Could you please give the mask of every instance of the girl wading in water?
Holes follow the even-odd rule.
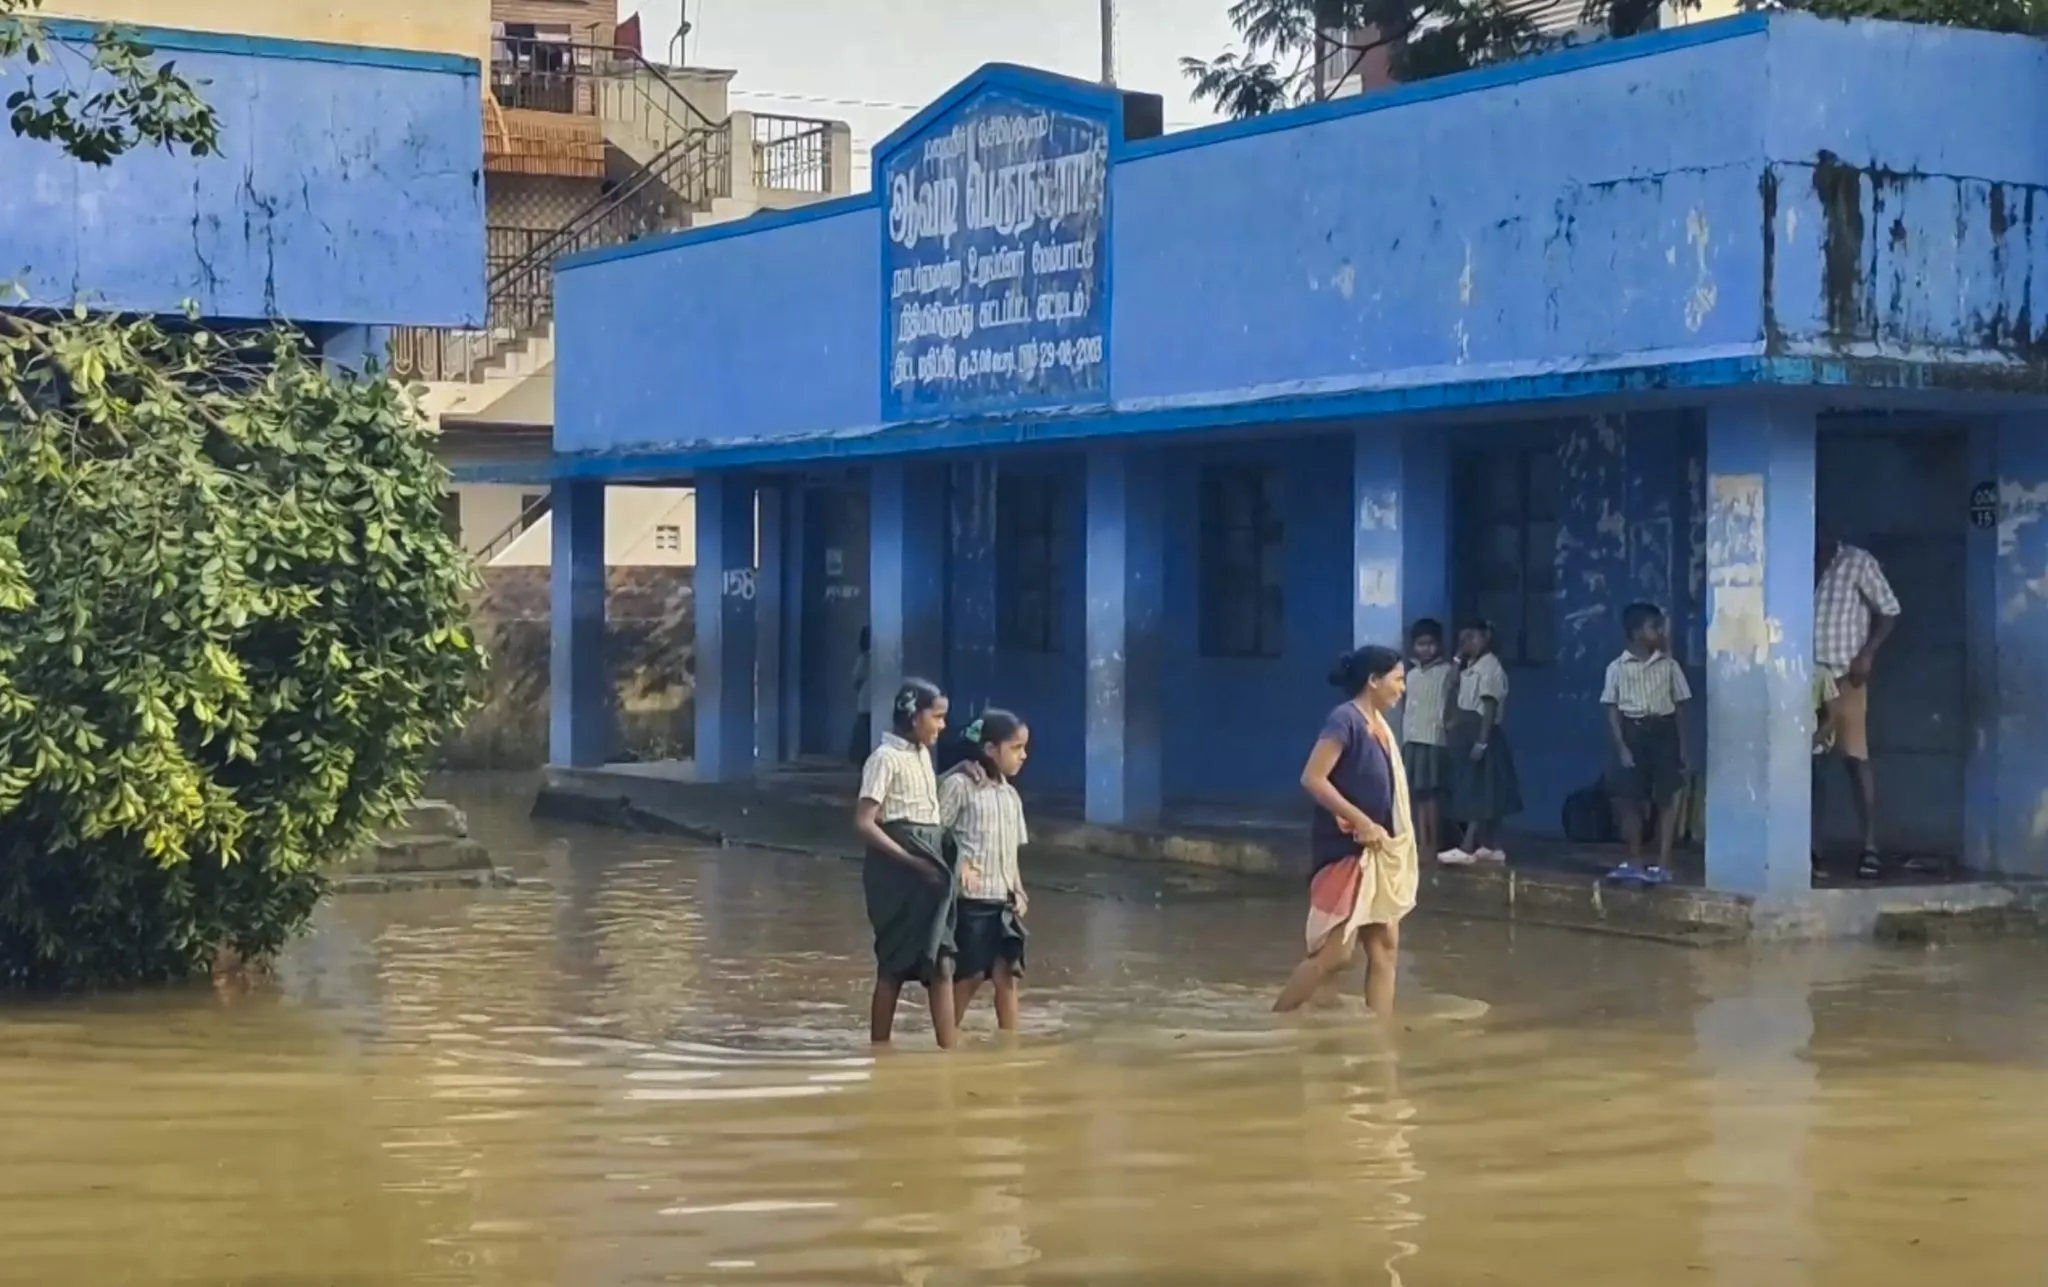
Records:
[[[956,926],[958,953],[954,983],[957,1017],[962,1023],[982,980],[991,981],[999,1030],[1014,1033],[1019,1027],[1020,985],[1025,965],[1027,897],[1020,872],[1019,850],[1029,839],[1021,799],[1013,783],[1029,756],[1029,728],[1018,716],[1003,709],[988,709],[962,733],[963,759],[942,776],[939,791],[942,817],[956,849],[960,896]]]
[[[914,679],[904,682],[891,707],[892,730],[866,760],[855,815],[856,827],[867,846],[862,875],[866,909],[875,938],[876,974],[871,1006],[871,1041],[888,1044],[903,984],[916,981],[925,987],[938,1046],[950,1049],[957,1033],[952,980],[954,954],[955,872],[947,860],[931,749],[944,730],[949,701],[932,683]]]
[[[1310,999],[1320,984],[1351,961],[1355,943],[1363,943],[1367,959],[1366,999],[1382,1018],[1393,1013],[1400,921],[1415,907],[1419,873],[1406,774],[1399,746],[1385,716],[1402,699],[1406,684],[1401,655],[1391,649],[1369,645],[1342,657],[1330,680],[1350,698],[1330,712],[1300,778],[1316,806],[1311,832],[1312,882],[1306,933],[1307,957],[1294,971],[1275,1005],[1276,1012],[1294,1011]]]

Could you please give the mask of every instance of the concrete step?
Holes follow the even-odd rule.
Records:
[[[465,838],[470,834],[466,815],[449,801],[434,799],[423,799],[416,802],[408,809],[403,825],[403,830],[414,835]]]
[[[439,835],[381,837],[367,849],[342,865],[336,874],[341,876],[431,873],[489,870],[492,866],[488,850],[478,842],[462,837]]]

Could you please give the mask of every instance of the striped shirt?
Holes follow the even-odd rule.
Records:
[[[1490,696],[1497,702],[1496,723],[1504,722],[1505,700],[1509,690],[1508,678],[1504,668],[1496,656],[1489,652],[1463,666],[1459,678],[1456,702],[1458,710],[1476,713],[1483,712],[1482,700]]]
[[[942,818],[956,845],[962,898],[1005,903],[1022,890],[1018,853],[1029,840],[1021,799],[1015,788],[1007,782],[975,782],[963,772],[950,772],[941,779],[939,793]]]
[[[902,821],[939,826],[941,818],[937,786],[929,747],[917,746],[894,733],[888,733],[865,762],[858,799],[875,801],[879,807],[877,821],[883,823]]]
[[[1692,693],[1681,665],[1661,650],[1642,658],[1630,651],[1625,651],[1607,667],[1601,703],[1617,707],[1623,718],[1636,719],[1674,716],[1679,705],[1692,699]]]
[[[1428,664],[1417,664],[1407,671],[1407,690],[1403,708],[1403,742],[1439,746],[1445,745],[1445,729],[1452,684],[1457,675],[1456,667],[1447,660],[1440,658]]]
[[[1815,590],[1814,663],[1844,673],[1870,639],[1872,613],[1889,618],[1901,615],[1901,606],[1875,557],[1864,549],[1841,542],[1834,558],[1818,578]]]

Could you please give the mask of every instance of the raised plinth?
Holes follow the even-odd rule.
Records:
[[[336,893],[374,893],[447,888],[504,888],[516,883],[510,875],[495,868],[485,847],[469,837],[467,820],[462,811],[444,800],[422,800],[411,806],[401,826],[379,834],[370,847],[341,865],[333,875]]]

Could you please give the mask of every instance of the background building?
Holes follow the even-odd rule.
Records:
[[[554,261],[566,255],[621,245],[645,236],[724,222],[853,191],[851,134],[842,122],[731,111],[727,99],[730,70],[669,66],[642,55],[638,21],[618,25],[612,0],[494,0],[476,38],[488,51],[484,183],[488,245],[488,307],[483,326],[406,328],[395,336],[394,365],[399,376],[425,384],[425,409],[440,418],[451,464],[470,466],[547,457],[554,423],[555,375]],[[469,548],[483,561],[546,559],[508,551],[546,549],[548,490],[486,484],[459,484],[451,497],[451,515]],[[613,544],[618,556],[665,564],[679,549],[657,531],[686,499],[681,492],[662,499],[620,500],[620,515],[644,513],[645,523]]]
[[[1322,675],[1355,642],[1397,640],[1413,617],[1490,616],[1514,678],[1507,725],[1524,744],[1525,830],[1556,832],[1565,795],[1597,780],[1607,751],[1598,688],[1630,600],[1665,604],[1700,701],[1709,881],[1729,891],[1780,894],[1808,886],[1814,527],[1822,522],[1883,558],[1906,609],[1873,700],[1883,833],[1899,846],[1992,873],[2048,873],[2039,809],[2048,770],[2048,528],[2042,527],[2048,394],[2034,284],[2047,261],[2029,199],[2042,165],[2025,134],[1984,133],[1973,122],[2022,117],[2044,89],[2036,41],[1987,33],[1774,15],[1731,18],[1215,128],[1147,138],[1126,99],[1069,80],[992,67],[934,105],[878,148],[871,195],[577,257],[562,269],[562,414],[556,437],[554,760],[584,765],[609,754],[591,677],[602,669],[604,487],[697,486],[696,775],[721,781],[800,754],[833,754],[847,722],[845,674],[861,627],[872,627],[877,700],[906,672],[941,675],[963,708],[996,701],[1031,717],[1037,789],[1081,793],[1095,822],[1144,827],[1174,808],[1298,804],[1300,758],[1331,698]],[[984,180],[1010,164],[1058,213],[1033,222]]]

